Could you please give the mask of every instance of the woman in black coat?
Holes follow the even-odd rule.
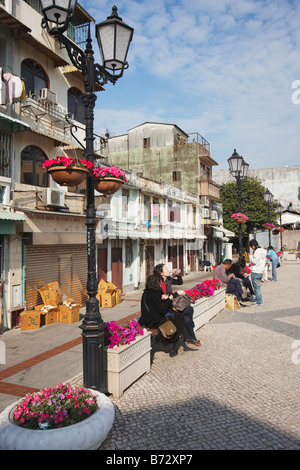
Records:
[[[178,354],[179,344],[179,336],[183,334],[184,322],[182,315],[172,310],[172,299],[163,292],[161,285],[161,277],[156,273],[148,277],[145,289],[142,296],[141,303],[141,316],[139,320],[140,325],[151,329],[158,328],[158,326],[166,321],[166,314],[170,312],[171,316],[168,318],[175,324],[177,331],[170,339],[165,339],[159,331],[157,341],[166,344],[172,343],[172,350],[169,355],[172,357]]]

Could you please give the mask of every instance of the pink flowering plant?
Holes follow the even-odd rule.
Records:
[[[233,220],[240,219],[249,220],[249,217],[242,213],[235,213],[231,215],[231,217]]]
[[[269,229],[274,229],[275,227],[275,225],[268,223],[264,224],[263,223],[263,227],[266,227],[264,228],[271,230]]]
[[[51,159],[45,160],[45,161],[42,165],[42,169],[46,170],[52,167],[59,166],[63,166],[69,168],[82,168],[86,169],[91,172],[94,168],[94,164],[90,161],[84,159],[78,160],[64,156],[58,156],[54,158],[56,159]]]
[[[101,166],[103,167],[96,167],[92,170],[92,174],[93,174],[95,179],[98,180],[102,180],[109,177],[113,177],[121,180],[125,182],[126,184],[127,180],[127,179],[125,175],[125,172],[115,166],[107,167]]]
[[[36,393],[28,394],[13,410],[13,422],[18,425],[28,429],[39,430],[61,428],[77,423],[87,418],[95,412],[98,408],[96,398],[92,395],[91,391],[82,387],[76,387],[72,388],[69,383],[65,384],[60,384],[52,388],[45,388]]]
[[[129,344],[134,341],[137,336],[144,334],[144,330],[137,321],[133,320],[126,323],[121,326],[117,325],[115,321],[107,322],[104,330],[106,343],[109,348],[114,348],[120,345],[124,345]]]

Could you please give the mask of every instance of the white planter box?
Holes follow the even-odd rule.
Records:
[[[297,254],[293,253],[284,252],[283,256],[283,260],[296,260],[296,255]]]
[[[107,348],[107,376],[108,390],[115,398],[119,398],[123,394],[124,390],[145,373],[150,372],[151,362],[151,333],[145,330],[144,331],[144,335],[138,336],[131,344],[118,346],[117,348]]]
[[[192,305],[194,309],[194,314],[193,318],[195,325],[195,330],[197,330],[212,319],[215,315],[225,308],[225,288],[220,288],[222,289],[215,290],[214,295],[210,297],[205,297],[199,300],[194,304]]]

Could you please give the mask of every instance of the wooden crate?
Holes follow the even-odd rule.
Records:
[[[21,329],[22,331],[40,328],[40,314],[38,311],[34,310],[29,310],[31,311],[25,311],[21,313]]]

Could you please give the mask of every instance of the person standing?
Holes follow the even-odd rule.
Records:
[[[260,247],[255,239],[254,239],[249,242],[250,248],[254,251],[250,256],[250,261],[253,265],[251,269],[251,278],[254,291],[256,299],[252,303],[252,305],[262,305],[263,302],[261,288],[261,283],[266,262],[266,258],[267,254],[266,250]]]
[[[270,257],[271,262],[272,266],[272,280],[276,282],[277,282],[277,273],[276,269],[279,264],[279,259],[275,251],[272,246],[269,246],[268,249],[267,256]]]

